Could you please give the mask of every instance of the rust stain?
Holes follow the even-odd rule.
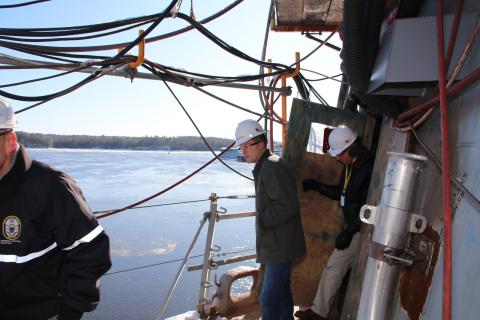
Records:
[[[403,269],[401,274],[400,283],[400,301],[402,306],[407,312],[410,319],[414,320],[419,319],[427,298],[428,292],[431,285],[435,267],[438,257],[440,245],[440,236],[429,224],[424,233],[417,235],[413,235],[410,240],[409,246],[414,246],[419,243],[429,243],[433,244],[432,252],[430,260],[426,260],[417,262],[411,267]],[[421,241],[421,237],[426,241]]]

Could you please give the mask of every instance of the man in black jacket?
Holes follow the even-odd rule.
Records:
[[[327,185],[312,179],[303,180],[303,187],[304,191],[314,190],[334,200],[338,200],[343,212],[344,228],[337,236],[335,242],[335,248],[323,270],[315,298],[312,307],[304,311],[297,311],[296,316],[301,319],[312,320],[322,320],[327,318],[331,304],[339,288],[346,273],[351,266],[359,244],[359,232],[361,225],[359,214],[360,208],[366,203],[371,174],[373,169],[374,159],[368,150],[358,142],[357,134],[347,127],[338,127],[333,130],[329,136],[330,154],[345,166],[338,185]]]
[[[256,240],[257,262],[264,264],[265,272],[260,297],[260,301],[263,320],[293,320],[293,303],[290,285],[290,276],[293,259],[304,256],[306,249],[300,214],[296,180],[293,173],[283,160],[276,155],[271,153],[266,147],[266,137],[263,129],[256,121],[248,119],[239,123],[235,133],[237,146],[239,146],[247,162],[256,163],[253,172],[255,182],[256,202]]]
[[[0,99],[0,219],[2,230],[0,237],[0,320],[41,319],[76,320],[81,318],[84,312],[94,310],[99,301],[99,279],[111,266],[109,251],[109,239],[92,214],[78,186],[69,176],[46,165],[31,159],[23,146],[18,144],[14,129],[16,125],[15,115],[6,101]]]

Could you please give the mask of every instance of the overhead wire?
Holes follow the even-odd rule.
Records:
[[[233,55],[250,62],[267,67],[271,67],[275,69],[283,70],[286,72],[292,72],[291,68],[279,63],[271,63],[259,60],[252,57],[230,45],[212,33],[204,26],[187,15],[182,13],[178,13],[177,17],[186,21],[193,26],[202,34],[222,49],[228,52]]]
[[[75,37],[51,38],[22,38],[7,36],[0,36],[0,40],[1,39],[19,42],[45,42],[68,41],[75,41],[93,39],[107,36],[115,34],[133,29],[142,26],[154,21],[152,20],[148,20],[146,21],[137,23],[120,29],[102,33],[88,36]]]
[[[123,66],[121,65],[117,65],[109,68],[110,69],[105,69],[100,72],[101,73],[96,73],[94,77],[89,77],[83,80],[75,85],[70,87],[70,88],[63,90],[55,94],[51,95],[46,99],[29,106],[16,111],[15,110],[15,114],[18,114],[29,110],[33,108],[35,108],[45,103],[54,99],[62,96],[74,91],[79,88],[86,84],[107,74]],[[2,90],[0,90],[0,95],[4,95]]]
[[[0,95],[13,99],[17,100],[26,101],[41,101],[33,105],[25,108],[20,110],[16,111],[17,114],[31,109],[40,105],[46,102],[64,95],[71,92],[109,72],[119,67],[117,65],[113,69],[109,66],[106,72],[104,70],[108,66],[102,66],[98,71],[88,76],[76,84],[68,88],[53,94],[31,97],[17,95],[13,94],[0,90]],[[145,32],[141,34],[132,42],[120,51],[115,57],[108,59],[109,62],[117,60],[123,56],[134,46],[137,44],[153,30],[170,12],[173,7],[177,2],[177,0],[173,0],[167,8],[159,16],[155,21]]]
[[[316,71],[310,70],[312,69],[301,68],[301,70],[309,72],[322,76],[322,78],[316,79],[308,79],[306,78],[308,81],[313,82],[327,80],[332,80],[341,83],[348,83],[337,79],[336,78],[344,75],[342,73],[332,76],[328,76],[322,73]]]
[[[6,84],[0,85],[0,88],[9,87],[27,84],[51,79],[55,78],[69,74],[80,71],[84,69],[89,68],[92,66],[97,65],[100,63],[98,62],[87,62],[82,64],[82,66],[66,71],[59,73],[54,75],[37,78],[23,81]],[[45,68],[45,65],[42,65],[41,68]],[[0,69],[4,69],[1,67],[0,65]]]
[[[55,47],[41,46],[42,49],[51,51],[74,52],[97,51],[102,51],[118,49],[126,46],[131,42],[125,42],[123,43],[118,43],[107,45],[90,46],[72,47]],[[181,34],[194,29],[193,25],[175,31],[157,36],[154,36],[150,38],[146,37],[145,39],[145,43],[149,43],[161,40]],[[200,23],[205,24],[218,18],[237,6],[239,4],[245,0],[237,0],[232,3],[216,13],[206,18],[201,20]],[[89,26],[73,27],[62,27],[62,29],[68,30],[74,28],[87,28],[93,25],[87,25]],[[35,30],[48,30],[51,28],[36,28]],[[16,29],[0,29],[0,34],[2,34],[2,30],[13,30],[14,33]],[[32,29],[22,29],[29,31]],[[139,18],[132,18],[135,19],[141,19]],[[97,24],[92,26],[98,26]]]
[[[190,86],[195,89],[213,98],[222,102],[238,109],[255,115],[261,117],[265,117],[265,115],[259,113],[244,107],[222,98],[216,95],[205,90],[196,84],[191,82],[186,79],[182,79],[184,80],[184,85]],[[164,69],[162,65],[155,63],[146,59],[144,62],[144,67],[150,71],[161,79],[162,79],[162,74],[158,72],[157,68],[168,74],[168,70]],[[279,122],[278,120],[274,119],[274,121]]]
[[[213,155],[215,157],[226,167],[237,174],[251,181],[254,179],[243,174],[237,170],[233,168],[223,161],[215,152],[206,139],[189,113],[176,95],[166,81],[162,79],[162,80],[164,84],[173,96],[188,118],[200,136],[202,140],[207,147]],[[228,148],[229,149],[232,147]]]

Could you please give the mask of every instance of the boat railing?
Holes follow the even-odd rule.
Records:
[[[211,275],[211,271],[216,269],[221,265],[225,265],[238,262],[255,259],[257,254],[250,254],[222,260],[213,260],[213,253],[219,251],[220,247],[213,245],[216,223],[225,220],[242,218],[255,216],[257,212],[243,212],[226,214],[226,210],[218,207],[218,197],[216,193],[211,193],[210,200],[210,211],[205,212],[203,218],[200,222],[200,225],[187,251],[173,282],[170,287],[166,297],[155,320],[161,320],[166,308],[183,270],[191,254],[193,248],[197,240],[204,225],[208,222],[208,228],[203,259],[203,263],[198,265],[194,265],[187,268],[188,271],[202,270],[199,293],[199,298],[197,306],[197,310],[202,318],[212,313],[213,299],[209,297],[209,289],[215,285],[215,281],[212,282]]]

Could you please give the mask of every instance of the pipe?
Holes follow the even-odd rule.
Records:
[[[383,190],[379,207],[364,205],[360,211],[361,221],[375,226],[369,249],[369,256],[366,265],[357,319],[366,320],[377,320],[392,319],[392,301],[397,284],[402,264],[410,265],[414,262],[404,255],[410,233],[421,233],[425,230],[427,223],[425,217],[412,213],[417,184],[423,163],[427,158],[416,154],[388,152],[389,157],[385,177]]]
[[[400,114],[397,119],[397,123],[401,126],[409,125],[406,123],[401,123],[407,120],[411,117],[423,112],[434,106],[438,105],[440,99],[438,95],[433,98]],[[451,88],[447,89],[446,93],[448,97],[454,96],[474,83],[480,79],[480,67],[478,67],[467,76],[452,86]]]
[[[443,200],[444,226],[444,245],[443,272],[443,295],[442,320],[450,320],[452,315],[452,304],[451,306],[452,290],[452,212],[450,204],[450,184],[449,180],[450,174],[450,155],[448,133],[448,111],[445,74],[444,47],[443,16],[443,0],[438,0],[437,3],[438,8],[437,15],[438,52],[439,72],[439,90],[441,114],[442,163],[442,178]]]

